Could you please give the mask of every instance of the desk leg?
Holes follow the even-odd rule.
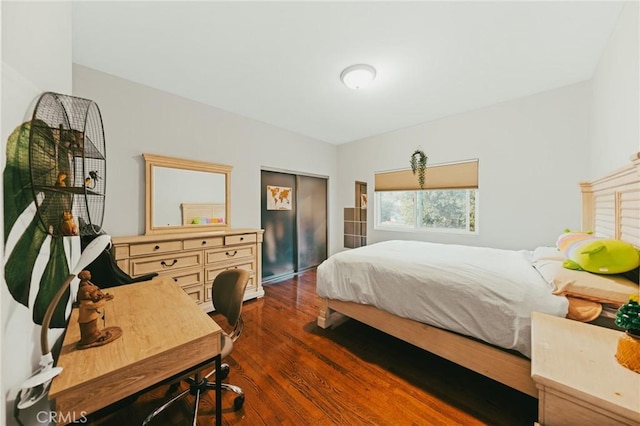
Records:
[[[221,381],[222,383],[221,374],[221,355],[217,355],[215,359],[215,369],[216,367],[215,380],[216,384],[215,388],[216,408],[215,406],[216,416],[216,426],[222,426],[222,394]]]

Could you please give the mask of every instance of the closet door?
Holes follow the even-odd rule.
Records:
[[[270,281],[282,276],[292,275],[296,270],[296,255],[295,251],[296,241],[295,229],[296,215],[296,175],[266,171],[261,171],[261,178],[261,211],[261,225],[264,230],[262,256],[262,275],[263,281]],[[286,202],[287,195],[290,203]]]
[[[297,203],[296,207],[297,217],[297,271],[302,271],[317,266],[327,258],[327,179],[322,178],[297,175]]]

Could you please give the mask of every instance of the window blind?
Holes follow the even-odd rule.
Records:
[[[425,173],[425,183],[422,189],[426,190],[447,189],[473,189],[478,188],[478,167],[479,163],[478,159],[468,161],[434,165],[427,165]],[[381,172],[375,174],[375,191],[407,191],[421,190],[418,182],[417,173],[415,176],[411,169],[397,171]]]

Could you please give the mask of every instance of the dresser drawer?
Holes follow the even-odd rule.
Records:
[[[196,285],[192,286],[186,286],[181,288],[195,301],[195,302],[199,304],[204,302],[203,298],[204,294],[202,285]]]
[[[244,258],[251,258],[255,257],[255,246],[251,245],[252,246],[243,246],[212,250],[206,252],[206,264],[208,265],[213,263],[230,261],[237,260]]]
[[[181,251],[183,246],[181,240],[171,240],[173,241],[168,241],[149,243],[135,244],[131,244],[129,249],[130,253],[130,256],[150,255],[166,253],[170,252]]]
[[[128,244],[125,244],[121,245],[114,245],[112,249],[111,248],[113,258],[116,260],[120,260],[127,259],[130,257],[129,250],[129,246]]]
[[[129,275],[131,275],[129,270],[130,260],[128,259],[124,259],[122,260],[116,260],[116,265],[124,272]]]
[[[639,424],[632,419],[623,417],[616,413],[608,410],[604,407],[600,407],[597,402],[588,401],[582,400],[578,397],[560,392],[547,388],[540,395],[539,405],[541,409],[539,413],[539,420],[543,426],[591,425],[606,426],[636,425]]]
[[[204,302],[208,302],[212,300],[212,283],[209,283],[204,285]]]
[[[197,285],[202,285],[203,282],[204,270],[200,267],[193,269],[184,269],[166,272],[162,272],[161,275],[166,277],[170,277],[176,284],[182,287],[186,286]]]
[[[193,251],[195,252],[176,253],[170,256],[158,256],[135,259],[131,259],[130,262],[131,276],[137,276],[153,272],[163,273],[175,270],[193,267],[202,265],[202,251]]]
[[[224,241],[224,245],[231,245],[251,243],[255,243],[257,240],[256,234],[243,234],[239,235],[235,235],[225,236]]]
[[[204,248],[205,249],[212,247],[219,247],[223,246],[224,242],[224,238],[221,236],[217,237],[212,237],[208,238],[194,239],[184,240],[184,250]]]
[[[205,283],[211,283],[219,273],[225,270],[232,269],[244,269],[250,272],[253,277],[254,270],[254,264],[252,260],[241,263],[236,265],[232,265],[225,267],[219,268],[221,267],[210,268],[205,270]]]
[[[212,299],[212,293],[213,283],[211,282],[204,285],[204,302],[210,302]],[[255,291],[257,286],[254,283],[254,277],[251,277],[247,283],[246,292],[253,291]]]

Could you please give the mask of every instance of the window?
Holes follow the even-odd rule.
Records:
[[[445,232],[454,232],[475,233],[477,229],[477,203],[478,193],[477,189],[457,189],[453,190],[386,191],[375,193],[375,229],[431,230]]]
[[[414,207],[415,191],[390,191],[386,192],[375,192],[376,215],[375,226],[384,226],[400,228],[405,227],[414,227],[416,214],[416,210]]]
[[[409,170],[375,173],[374,228],[379,229],[430,230],[446,232],[476,233],[478,228],[477,216],[478,196],[478,175],[479,161],[475,159],[465,161],[427,166],[424,188],[419,188],[415,175]]]

